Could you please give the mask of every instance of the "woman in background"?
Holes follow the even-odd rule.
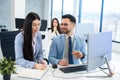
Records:
[[[51,39],[56,36],[60,34],[61,34],[60,26],[59,22],[57,18],[53,18],[51,22],[51,29],[49,31],[49,35]]]
[[[16,59],[16,63],[21,66],[23,67],[37,69],[42,70],[46,69],[46,62],[43,58],[42,45],[42,40],[41,35],[39,31],[40,25],[40,17],[38,16],[39,15],[33,12],[31,12],[26,16],[23,26],[23,31],[22,31],[18,34],[17,35],[15,39],[15,47]]]

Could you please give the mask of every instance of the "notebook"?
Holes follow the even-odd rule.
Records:
[[[18,77],[26,78],[37,79],[41,79],[45,74],[48,70],[49,69],[43,70],[31,69],[27,68],[25,69],[19,73],[18,72]]]

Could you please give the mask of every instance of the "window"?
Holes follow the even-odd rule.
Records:
[[[94,23],[94,29],[95,27],[94,31],[96,32],[99,32],[100,20],[101,6],[102,0],[82,0],[82,7],[81,20],[80,18],[82,24],[83,23]]]
[[[102,31],[112,31],[113,34],[111,35],[113,36],[112,39],[116,41],[119,41],[120,43],[120,8],[119,10],[120,4],[119,5],[120,1],[120,0],[104,0],[104,4],[103,19],[103,23],[102,28],[103,26]]]
[[[63,5],[63,14],[73,14],[73,10],[74,0],[64,0]]]
[[[52,18],[56,18],[55,17],[59,19],[60,21],[61,17],[62,13],[61,15],[62,11],[62,0],[53,0],[52,11]]]
[[[71,14],[75,16],[77,21],[78,17],[79,5],[79,0],[74,0],[76,1],[72,0],[52,0],[52,18],[56,17],[57,18],[61,21],[61,16],[64,14]],[[63,1],[63,2],[62,3],[62,1]]]

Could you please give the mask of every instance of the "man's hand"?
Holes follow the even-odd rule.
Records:
[[[72,54],[77,58],[82,58],[84,55],[82,52],[78,51],[73,51]]]
[[[60,60],[58,64],[62,66],[66,66],[69,65],[68,61],[65,59],[61,59],[63,60]]]

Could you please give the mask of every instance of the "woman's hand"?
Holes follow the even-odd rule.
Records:
[[[44,59],[41,63],[45,65],[47,65],[46,59],[45,61]]]
[[[34,69],[45,70],[47,66],[43,64],[39,64],[37,63],[34,65]]]
[[[34,69],[45,70],[47,67],[47,63],[44,59],[41,63],[37,63],[34,65]]]

